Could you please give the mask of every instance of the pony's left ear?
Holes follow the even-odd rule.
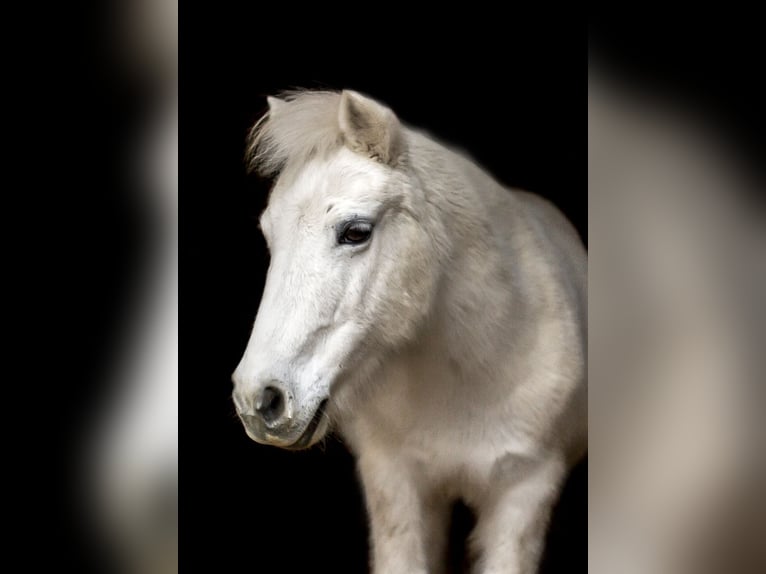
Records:
[[[280,112],[288,103],[284,100],[274,96],[267,96],[267,101],[269,112],[272,117]]]
[[[375,101],[356,92],[348,90],[344,90],[341,95],[338,121],[345,143],[351,150],[368,156],[387,165],[396,166],[403,149],[401,127],[397,118],[391,110]]]

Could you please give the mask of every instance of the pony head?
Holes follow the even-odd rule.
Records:
[[[435,260],[439,222],[434,220],[427,195],[411,165],[410,134],[390,109],[355,92],[294,92],[281,99],[269,97],[269,113],[254,126],[249,145],[250,166],[267,175],[279,174],[259,223],[272,257],[260,306],[246,351],[233,374],[235,406],[249,436],[257,442],[293,449],[310,447],[328,432],[330,421],[371,378],[372,371],[390,354],[413,340],[431,311],[440,272]]]

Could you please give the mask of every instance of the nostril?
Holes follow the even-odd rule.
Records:
[[[274,387],[270,386],[263,390],[256,406],[257,411],[267,423],[271,423],[280,418],[285,409],[285,402],[283,392]]]

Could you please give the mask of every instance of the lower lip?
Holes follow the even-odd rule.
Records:
[[[327,399],[325,399],[320,404],[312,419],[303,433],[293,444],[285,447],[284,448],[291,450],[298,450],[306,448],[310,443],[313,436],[320,423],[326,407]]]

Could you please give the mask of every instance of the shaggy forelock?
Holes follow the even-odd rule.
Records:
[[[338,113],[340,102],[340,93],[328,91],[293,91],[280,94],[280,98],[284,100],[277,110],[271,110],[256,123],[249,134],[246,158],[249,169],[264,175],[273,175],[282,170],[288,165],[298,162],[303,163],[315,155],[327,155],[342,146],[343,137],[338,122]]]

